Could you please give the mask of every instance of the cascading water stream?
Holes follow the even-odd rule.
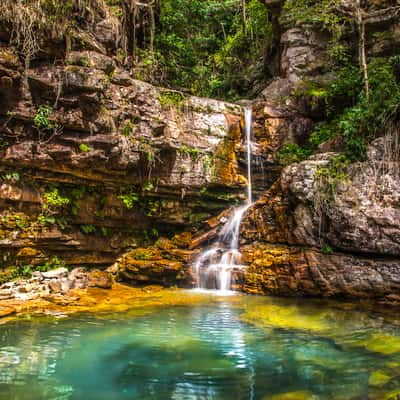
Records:
[[[246,137],[247,169],[247,204],[252,204],[252,186],[251,165],[251,148],[252,144],[251,139],[252,117],[252,113],[251,109],[246,107],[244,110],[245,130]]]
[[[197,287],[200,289],[217,289],[221,291],[229,291],[231,287],[232,270],[244,268],[241,264],[241,255],[239,248],[240,225],[244,214],[252,204],[252,189],[251,158],[252,144],[251,140],[252,112],[250,108],[245,108],[244,111],[246,146],[247,176],[247,197],[246,204],[235,209],[230,217],[223,227],[219,234],[217,239],[211,247],[206,249],[200,254],[195,263],[193,268],[197,281]]]

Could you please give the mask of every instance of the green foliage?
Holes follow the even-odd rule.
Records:
[[[334,253],[333,248],[329,245],[325,245],[321,248],[321,252],[324,254],[329,255]]]
[[[40,265],[35,267],[35,270],[42,272],[45,272],[50,270],[59,268],[64,267],[64,262],[56,256],[53,256],[50,260],[45,263],[46,264]]]
[[[398,110],[400,99],[400,86],[394,74],[393,65],[396,61],[396,57],[390,58],[371,58],[369,64],[369,74],[370,94],[368,98],[365,93],[361,71],[355,66],[346,66],[339,71],[335,80],[330,86],[328,100],[327,121],[317,126],[317,130],[313,134],[313,141],[318,133],[324,132],[324,137],[333,137],[338,136],[343,140],[345,153],[348,159],[355,161],[361,159],[365,156],[367,142],[380,134],[388,118]]]
[[[160,201],[156,200],[146,200],[142,202],[142,206],[146,215],[150,217],[155,215],[159,213],[160,211],[161,205]]]
[[[49,117],[52,113],[53,111],[52,107],[44,105],[40,105],[36,114],[34,118],[34,126],[40,130],[46,131],[47,130],[52,130],[54,126],[52,122],[50,121]]]
[[[12,182],[14,183],[19,181],[20,179],[20,174],[17,172],[8,172],[2,176],[3,180],[6,181]]]
[[[138,60],[136,71],[138,78],[152,81],[166,86],[183,89],[197,95],[224,98],[237,98],[250,88],[248,76],[253,73],[250,69],[254,61],[258,61],[263,55],[271,36],[271,25],[269,21],[266,7],[258,0],[247,0],[247,30],[243,30],[240,2],[236,0],[163,0],[160,4],[158,25],[153,50],[151,50],[148,40],[137,52]],[[167,102],[167,106],[176,105],[178,98]]]
[[[82,57],[81,59],[80,57],[79,64],[84,67],[88,67],[89,65],[89,59],[86,57]]]
[[[203,158],[204,173],[206,174],[211,170],[212,164],[212,157],[210,155],[206,154]]]
[[[182,94],[183,93],[169,91],[165,91],[160,93],[159,98],[158,97],[161,107],[165,108],[169,108],[172,107],[178,109],[182,108],[181,107],[184,103],[187,97]]]
[[[348,21],[348,17],[341,15],[338,11],[341,6],[341,0],[287,0],[284,5],[281,17],[281,22],[288,26],[318,25],[327,30],[337,37],[341,36],[344,22]]]
[[[15,224],[18,228],[22,230],[26,230],[29,226],[29,223],[25,216],[21,216],[17,214],[14,219],[15,219]]]
[[[85,224],[80,226],[81,231],[85,234],[92,234],[96,232],[96,227],[94,225],[90,224]]]
[[[54,216],[44,215],[46,214],[40,213],[38,217],[38,222],[41,226],[52,225],[56,223],[56,220]]]
[[[35,266],[30,264],[26,265],[17,265],[10,268],[5,271],[5,273],[0,274],[0,284],[14,279],[21,278],[30,278],[33,272],[37,271],[44,272],[54,269],[60,268],[65,266],[64,262],[57,257],[58,256],[54,256],[44,264]]]
[[[195,161],[199,158],[200,154],[200,149],[194,147],[190,147],[185,145],[183,145],[178,148],[178,153],[182,154],[183,155],[188,155],[194,161]]]
[[[337,72],[335,80],[328,86],[323,88],[318,88],[318,86],[305,84],[301,90],[294,93],[295,97],[306,96],[323,97],[325,106],[323,121],[318,122],[304,147],[293,145],[285,146],[280,152],[282,164],[301,161],[306,158],[322,143],[331,139],[337,139],[343,146],[344,155],[343,162],[362,160],[365,156],[368,142],[383,133],[384,126],[390,118],[399,111],[400,97],[400,84],[396,78],[395,67],[400,57],[380,58],[369,59],[369,76],[370,92],[369,97],[366,96],[363,81],[363,77],[359,67],[349,64],[341,68]]]
[[[147,161],[151,164],[153,164],[155,160],[155,155],[156,157],[155,151],[153,147],[153,143],[152,141],[147,139],[148,138],[140,138],[139,140],[139,144],[138,149],[140,152],[145,154],[146,156]]]
[[[280,150],[279,155],[280,163],[283,165],[288,165],[292,163],[299,162],[303,161],[309,157],[311,153],[311,150],[302,147],[296,144],[288,143]]]
[[[72,215],[76,216],[79,214],[80,204],[81,199],[82,199],[86,192],[86,188],[84,186],[72,189],[71,194],[71,211]]]
[[[43,207],[46,208],[62,208],[70,204],[70,199],[66,197],[64,197],[59,193],[59,189],[56,187],[52,187],[50,190],[44,193],[44,202]]]
[[[317,177],[323,177],[327,179],[329,183],[333,183],[339,180],[343,180],[347,175],[345,171],[346,167],[350,164],[350,160],[343,154],[341,154],[331,158],[327,166],[318,168],[316,173]]]
[[[154,186],[152,182],[145,182],[142,186],[142,190],[145,191],[152,191],[154,188]]]
[[[281,23],[288,27],[299,26],[299,27],[310,26],[315,26],[330,33],[331,39],[327,51],[328,58],[332,64],[339,64],[348,62],[349,58],[349,49],[347,45],[341,41],[345,26],[352,22],[352,18],[346,14],[339,11],[342,6],[342,0],[287,0],[284,5],[281,17]]]
[[[128,209],[132,209],[139,201],[140,197],[138,193],[136,192],[134,188],[128,188],[130,187],[121,189],[119,196],[118,194],[118,199],[121,200],[126,207]]]
[[[84,153],[90,152],[92,149],[91,147],[84,143],[81,143],[79,146],[79,150]]]
[[[129,137],[133,131],[134,125],[132,122],[133,121],[128,121],[123,127],[121,131],[121,134],[126,137]]]

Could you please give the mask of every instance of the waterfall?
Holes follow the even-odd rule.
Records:
[[[213,245],[202,252],[198,257],[193,267],[193,270],[197,280],[197,289],[217,289],[221,291],[229,291],[231,288],[232,272],[246,267],[240,264],[242,255],[239,250],[240,224],[245,213],[252,204],[252,187],[251,164],[251,156],[252,144],[251,139],[252,117],[252,112],[250,108],[244,108],[245,132],[245,141],[247,169],[247,186],[246,191],[247,197],[246,204],[239,207],[235,208],[231,216],[225,223]]]
[[[252,144],[251,139],[252,117],[252,110],[248,107],[244,108],[245,131],[246,136],[247,170],[247,203],[250,204],[252,203],[252,187],[251,164],[251,146]]]

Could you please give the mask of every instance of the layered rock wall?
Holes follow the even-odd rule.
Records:
[[[195,231],[207,220],[240,199],[246,181],[241,172],[240,154],[241,150],[241,107],[215,100],[192,97],[177,91],[160,88],[131,78],[129,71],[124,69],[119,59],[118,25],[107,9],[98,8],[87,21],[79,21],[65,39],[56,32],[35,32],[39,51],[30,60],[14,45],[12,26],[0,22],[0,263],[7,279],[9,266],[42,265],[55,256],[66,265],[93,265],[108,266],[127,250],[153,242],[161,235],[171,236],[182,229]]]

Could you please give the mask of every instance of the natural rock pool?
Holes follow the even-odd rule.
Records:
[[[400,319],[396,315],[376,310],[360,311],[357,306],[345,303],[328,303],[323,301],[284,299],[238,295],[222,297],[211,294],[176,291],[172,295],[181,298],[173,305],[163,306],[152,302],[150,297],[143,299],[142,305],[123,313],[89,314],[42,316],[26,315],[0,325],[0,399],[94,399],[230,399],[292,400],[307,399],[395,399],[400,390]]]

